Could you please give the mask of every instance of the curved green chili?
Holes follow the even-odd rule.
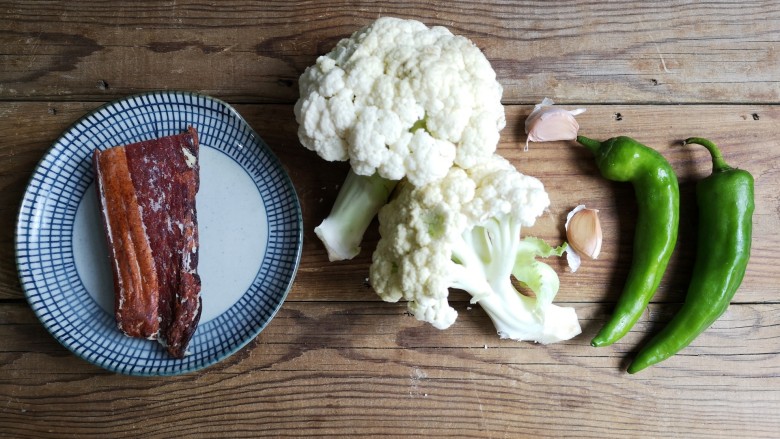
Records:
[[[677,238],[679,218],[679,190],[677,178],[671,166],[660,153],[628,137],[616,137],[600,142],[579,135],[576,140],[595,154],[597,166],[604,177],[613,181],[633,183],[638,207],[632,265],[623,291],[616,305],[613,315],[591,342],[593,346],[607,346],[622,338],[632,327],[641,316],[658,287],[675,246]]]
[[[713,174],[698,183],[696,189],[699,218],[697,253],[692,276],[684,304],[667,326],[652,339],[639,353],[628,369],[628,373],[635,373],[672,356],[687,346],[700,334],[712,325],[726,310],[743,279],[750,254],[752,231],[752,216],[754,209],[754,179],[747,171],[732,168],[726,164],[716,145],[709,140],[698,138],[689,138],[684,143],[704,145],[712,156]]]

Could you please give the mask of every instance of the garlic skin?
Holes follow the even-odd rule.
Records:
[[[542,142],[564,140],[575,140],[579,130],[579,125],[574,116],[581,114],[587,110],[583,108],[572,110],[567,110],[554,106],[554,102],[548,98],[544,98],[542,102],[536,105],[534,109],[525,121],[525,130],[528,136],[524,150],[527,151],[529,142]]]
[[[581,264],[581,258],[578,253],[575,252],[570,244],[566,250],[566,254],[567,262],[572,273],[576,272],[579,268]]]
[[[579,205],[567,215],[567,220],[565,226],[569,245],[567,249],[567,259],[572,272],[576,272],[580,265],[581,261],[580,255],[584,256],[590,259],[596,259],[600,253],[603,237],[597,209],[589,209],[584,205]]]

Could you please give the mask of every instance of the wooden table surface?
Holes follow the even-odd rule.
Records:
[[[778,437],[780,433],[780,270],[777,266],[780,238],[780,3],[773,1],[644,2],[440,1],[364,2],[324,1],[86,1],[2,1],[0,17],[0,436],[18,438],[113,437],[311,437],[315,436],[436,437]],[[305,230],[303,254],[296,281],[280,312],[255,340],[227,360],[201,371],[175,377],[134,377],[114,374],[79,359],[48,334],[26,302],[15,265],[14,230],[21,197],[35,165],[58,136],[78,118],[102,104],[134,93],[160,89],[197,91],[231,102],[273,149],[292,178],[302,204]],[[600,210],[605,235],[602,257],[571,274],[561,262],[552,262],[562,281],[557,303],[576,308],[584,333],[568,342],[546,346],[498,339],[488,317],[460,291],[450,294],[459,320],[444,332],[409,317],[404,304],[383,303],[366,283],[371,252],[379,236],[372,227],[358,259],[330,264],[312,229],[326,215],[347,169],[343,163],[326,163],[298,143],[293,112],[301,72],[344,37],[381,16],[411,17],[469,37],[486,53],[504,87],[507,121],[498,150],[522,171],[542,179],[552,200],[550,211],[526,232],[560,244],[566,212],[581,202]],[[593,348],[588,342],[610,314],[630,266],[635,206],[631,187],[601,179],[588,152],[567,141],[535,145],[524,153],[524,121],[535,103],[545,97],[588,111],[579,118],[583,134],[599,139],[629,135],[664,153],[679,175],[682,202],[679,241],[668,273],[646,313],[629,335],[611,347]],[[684,298],[695,249],[695,182],[709,173],[710,164],[704,150],[679,148],[679,140],[696,134],[719,142],[728,161],[751,172],[756,180],[753,252],[744,282],[726,314],[681,354],[633,377],[624,371],[628,361],[650,334],[667,322]]]

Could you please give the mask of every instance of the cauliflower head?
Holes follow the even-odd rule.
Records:
[[[509,162],[495,154],[489,160],[467,170],[454,166],[443,179],[420,187],[401,185],[396,197],[379,211],[381,239],[374,254],[370,272],[371,285],[385,301],[406,300],[412,315],[440,329],[445,329],[454,323],[458,313],[448,304],[449,288],[464,289],[489,314],[501,338],[549,343],[570,339],[581,332],[576,314],[572,308],[561,308],[551,303],[560,286],[555,270],[535,258],[562,254],[565,247],[553,248],[536,238],[520,239],[520,228],[531,226],[549,205],[550,200],[540,181],[517,171]],[[533,298],[523,294],[514,287],[513,276],[535,293]]]
[[[318,58],[315,64],[307,68],[299,80],[300,97],[294,108],[301,143],[328,161],[349,161],[355,173],[361,175],[377,174],[389,180],[400,180],[405,177],[414,185],[419,186],[444,177],[453,165],[468,169],[489,157],[496,149],[500,131],[506,124],[501,98],[502,89],[490,64],[482,52],[468,38],[454,35],[444,27],[428,27],[419,21],[384,17],[339,42],[331,52]]]

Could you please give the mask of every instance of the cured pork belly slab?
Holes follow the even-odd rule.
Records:
[[[199,146],[196,130],[190,126],[187,132],[180,134],[94,152],[93,165],[96,176],[99,203],[112,262],[115,298],[115,317],[119,329],[128,336],[159,340],[173,357],[182,358],[200,320],[202,300],[200,296],[201,282],[197,273],[198,257],[198,233],[195,198],[199,187]]]

